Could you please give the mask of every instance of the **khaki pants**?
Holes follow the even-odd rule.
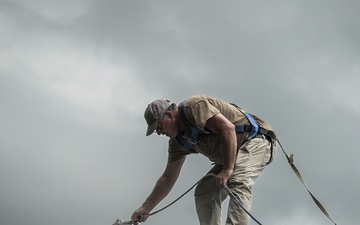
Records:
[[[228,186],[231,190],[240,200],[243,206],[249,211],[251,206],[252,187],[255,181],[259,176],[264,168],[272,161],[274,154],[273,144],[264,138],[257,137],[248,141],[241,146],[238,152],[234,173],[229,181]],[[200,225],[221,225],[221,205],[228,195],[226,189],[221,189],[216,185],[214,177],[207,177],[196,186],[195,193],[195,201],[197,214],[199,219]],[[230,199],[227,214],[226,225],[244,225],[248,224],[248,216],[245,211],[241,209],[233,199]],[[218,174],[222,169],[222,165],[216,165],[208,172],[211,173]]]

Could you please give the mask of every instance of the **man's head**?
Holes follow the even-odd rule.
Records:
[[[176,104],[169,101],[170,100],[158,99],[149,104],[145,110],[144,115],[146,121],[148,125],[146,136],[148,136],[152,134],[156,129],[158,125],[158,121],[164,117],[166,112],[169,110],[173,110],[174,107],[176,107]]]

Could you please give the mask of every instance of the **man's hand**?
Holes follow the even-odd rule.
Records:
[[[226,188],[227,186],[228,181],[232,175],[233,174],[233,170],[227,169],[223,169],[216,177],[216,184],[221,188]]]
[[[139,222],[145,222],[149,216],[150,210],[146,209],[146,208],[142,206],[134,212],[131,218],[134,222],[134,225],[138,225]]]

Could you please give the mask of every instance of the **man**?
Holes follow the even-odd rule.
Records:
[[[216,177],[207,177],[198,184],[195,191],[195,201],[197,214],[201,225],[221,225],[221,204],[227,197],[226,186],[240,199],[245,208],[250,209],[252,186],[264,168],[272,161],[274,154],[275,136],[269,124],[256,116],[248,114],[236,106],[215,98],[203,95],[198,95],[189,98],[178,105],[167,100],[155,100],[147,106],[144,116],[148,125],[146,135],[148,136],[155,132],[159,135],[165,135],[169,137],[168,160],[165,170],[158,180],[152,192],[145,201],[133,214],[131,220],[143,222],[148,218],[149,214],[159,202],[167,196],[177,180],[186,157],[193,152],[202,154],[216,165],[208,172],[216,174]],[[226,224],[239,224],[244,225],[248,223],[248,215],[230,198]]]

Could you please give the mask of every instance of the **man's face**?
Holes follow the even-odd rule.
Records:
[[[168,112],[167,112],[164,117],[158,119],[158,125],[157,123],[156,133],[159,135],[165,135],[169,137],[170,138],[175,138],[178,132],[178,129],[176,125],[175,120],[172,114]]]

